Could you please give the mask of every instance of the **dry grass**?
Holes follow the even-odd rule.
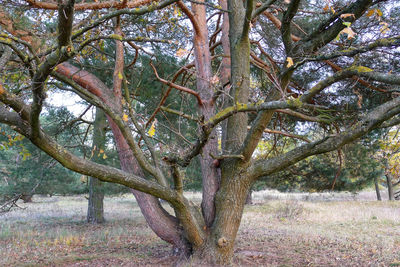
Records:
[[[367,201],[373,194],[367,192],[354,196],[350,194],[334,195],[311,195],[306,198],[306,194],[284,194],[268,191],[254,193],[255,205],[246,207],[237,242],[234,264],[240,266],[400,266],[400,202],[385,202]],[[84,197],[70,197],[34,198],[34,203],[20,205],[27,206],[26,210],[16,210],[0,216],[0,266],[170,266],[174,260],[171,256],[171,247],[156,237],[147,226],[133,197],[129,196],[107,198],[105,202],[105,215],[107,222],[103,225],[87,225],[85,221],[87,203]],[[199,201],[200,193],[189,193],[186,195],[195,201]],[[306,199],[313,199],[318,201],[303,201]]]

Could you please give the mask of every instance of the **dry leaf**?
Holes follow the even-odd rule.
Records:
[[[344,18],[353,17],[355,20],[355,15],[351,13],[347,13],[343,14],[339,17]]]
[[[346,33],[348,35],[348,39],[350,39],[354,38],[356,34],[350,27],[347,27],[340,32],[342,33]]]
[[[370,17],[374,15],[375,13],[375,9],[372,9],[368,11],[366,15],[368,17]]]
[[[293,59],[291,57],[287,57],[286,61],[288,62],[287,66],[288,68],[294,65]]]
[[[123,121],[127,122],[129,119],[128,120],[128,115],[124,113],[123,115],[123,119],[122,117]]]
[[[181,57],[183,57],[189,54],[189,51],[185,50],[187,49],[179,48],[176,53],[176,56]]]

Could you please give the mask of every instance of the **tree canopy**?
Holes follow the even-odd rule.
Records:
[[[233,247],[247,195],[252,185],[262,177],[269,177],[311,156],[338,150],[366,135],[400,123],[399,72],[399,6],[393,1],[378,0],[328,1],[275,0],[257,1],[252,0],[188,1],[167,0],[161,1],[137,0],[84,2],[72,0],[44,1],[18,0],[2,0],[0,10],[1,43],[0,123],[8,125],[64,166],[76,172],[110,182],[122,184],[131,188],[150,227],[161,238],[172,244],[184,255],[193,255],[197,260],[228,264],[232,258]],[[49,96],[55,90],[69,91],[105,112],[118,152],[120,168],[104,165],[79,156],[64,146],[43,127],[42,112]],[[200,209],[183,196],[184,171],[195,159],[200,162],[203,197]],[[174,214],[169,213],[159,204],[159,198],[168,202],[174,209]],[[269,143],[268,149],[261,149],[264,143]]]

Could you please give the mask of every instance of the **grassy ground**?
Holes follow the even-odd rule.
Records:
[[[239,266],[400,266],[400,202],[373,202],[373,193],[367,193],[358,195],[344,194],[335,195],[323,194],[314,195],[301,194],[280,194],[276,192],[255,192],[254,197],[255,204],[246,207],[236,246],[234,265]],[[170,266],[175,259],[171,256],[171,247],[159,239],[148,229],[136,203],[131,196],[109,198],[105,199],[105,214],[107,222],[101,226],[85,224],[87,200],[83,197],[70,197],[34,198],[34,203],[24,204],[26,210],[16,210],[0,216],[0,266]],[[192,199],[199,201],[199,194],[189,194]]]

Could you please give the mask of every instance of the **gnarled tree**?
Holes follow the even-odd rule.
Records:
[[[191,255],[203,261],[229,265],[233,255],[234,244],[248,192],[256,180],[286,168],[310,156],[336,150],[378,128],[399,124],[400,100],[398,93],[400,74],[393,67],[400,42],[397,25],[390,20],[393,5],[383,0],[333,1],[313,4],[298,0],[284,1],[220,0],[219,4],[205,1],[101,1],[77,3],[73,0],[43,1],[17,0],[11,5],[2,0],[0,23],[1,29],[0,44],[11,49],[4,50],[5,60],[0,88],[0,123],[10,126],[69,169],[105,181],[122,184],[131,188],[150,227],[160,238],[172,244],[186,256]],[[121,165],[118,169],[80,158],[61,146],[41,128],[40,115],[52,85],[70,91],[105,112],[117,146]],[[146,110],[139,102],[141,91],[152,90],[137,83],[140,78],[133,69],[149,67],[136,63],[139,54],[151,57],[155,78],[167,88],[155,110]],[[201,164],[203,191],[201,210],[183,196],[184,169],[199,155]],[[178,123],[177,129],[170,129],[181,141],[170,144],[169,138],[153,120],[158,116],[179,116],[179,121],[188,120],[195,128],[196,136],[189,136],[178,129],[185,123]],[[157,57],[174,55],[178,49],[177,56],[186,54],[189,61],[170,79],[159,74]],[[272,137],[275,141],[283,137],[299,140],[288,150],[255,156],[259,142]],[[97,55],[105,57],[104,64],[96,64],[96,68],[108,68],[112,64],[112,84],[86,70],[79,59]],[[178,91],[184,96],[192,97],[195,108],[177,110],[163,106],[171,91]],[[158,198],[166,201],[174,208],[174,215],[167,212],[160,204]],[[104,41],[113,45],[112,55],[104,51]],[[15,82],[8,78],[14,72],[19,72],[22,78]],[[300,136],[304,129],[308,129],[306,138]],[[58,21],[52,20],[55,13]]]

